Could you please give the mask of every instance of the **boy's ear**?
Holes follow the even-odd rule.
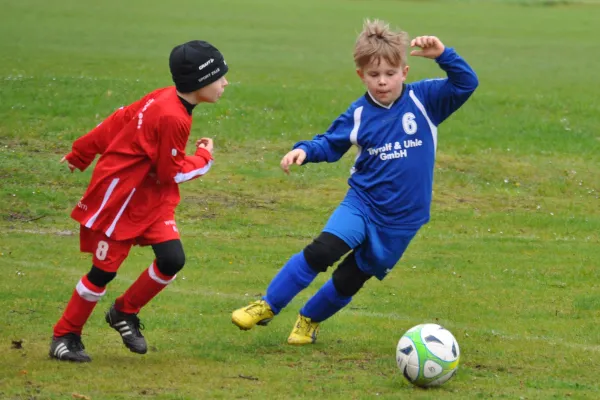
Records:
[[[362,69],[358,68],[357,67],[356,72],[357,74],[361,80],[364,80],[364,73]]]
[[[409,68],[409,66],[407,65],[403,68],[402,73],[403,73],[403,77],[402,81],[404,82],[406,79],[408,74]]]

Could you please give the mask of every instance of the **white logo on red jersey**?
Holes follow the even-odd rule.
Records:
[[[138,115],[138,120],[137,129],[140,129],[142,125],[143,119],[143,115],[144,113],[150,105],[154,102],[154,98],[152,98],[146,103],[141,111]]]
[[[176,226],[176,222],[173,220],[166,220],[168,221],[164,221],[164,224],[168,226],[171,225],[174,232],[178,232],[178,230]]]

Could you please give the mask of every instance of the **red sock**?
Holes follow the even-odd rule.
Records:
[[[99,287],[89,282],[87,276],[83,276],[76,286],[71,298],[61,318],[54,327],[54,336],[57,337],[65,335],[69,333],[81,334],[83,327],[91,314],[98,301],[106,292],[105,287]]]
[[[126,313],[137,314],[143,306],[144,306],[170,283],[177,276],[167,276],[161,273],[156,266],[156,262],[154,260],[149,268],[142,273],[138,278],[126,291],[126,292],[115,300],[115,307],[118,311]]]

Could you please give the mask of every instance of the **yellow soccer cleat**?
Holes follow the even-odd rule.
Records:
[[[310,318],[300,315],[299,315],[297,320],[291,333],[288,338],[288,344],[297,345],[311,344],[316,342],[317,336],[319,329],[319,322],[312,322]]]
[[[252,328],[256,325],[260,325],[265,326],[271,321],[274,316],[274,314],[268,303],[264,300],[259,300],[254,302],[253,302],[247,306],[236,310],[232,314],[232,322],[242,330],[248,330]]]

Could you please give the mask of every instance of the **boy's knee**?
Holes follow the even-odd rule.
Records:
[[[176,275],[185,265],[185,254],[180,240],[173,240],[158,244],[153,246],[156,258],[156,267],[163,275],[170,276]]]
[[[103,288],[111,281],[115,278],[117,272],[108,272],[101,269],[93,265],[91,269],[86,276],[90,283],[96,286]]]
[[[354,252],[353,252],[347,256],[341,264],[337,267],[332,276],[332,280],[335,287],[339,294],[343,296],[354,296],[372,276],[362,271],[357,265]]]
[[[167,276],[173,276],[177,274],[184,267],[185,263],[185,256],[182,252],[181,254],[175,254],[164,257],[156,260],[156,265],[158,270],[163,274]]]
[[[323,232],[316,238],[304,250],[304,257],[311,268],[318,272],[324,272],[351,249],[342,239],[337,236],[327,232]]]

